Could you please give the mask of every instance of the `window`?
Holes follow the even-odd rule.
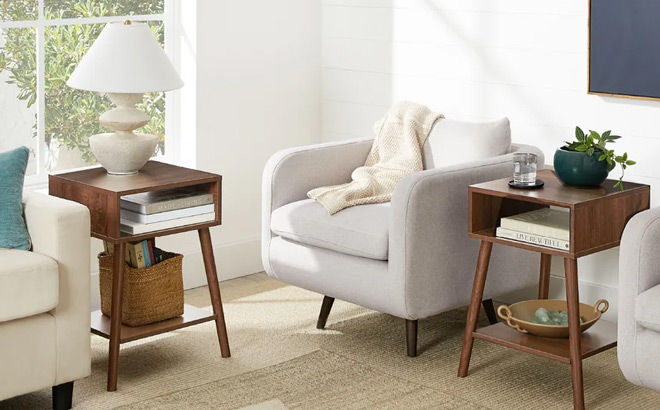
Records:
[[[99,115],[111,107],[110,101],[102,95],[70,88],[65,84],[68,78],[108,21],[129,19],[148,22],[155,36],[171,56],[174,43],[172,39],[173,0],[119,0],[115,1],[95,0],[2,0],[0,7],[0,152],[22,145],[30,147],[31,153],[25,185],[44,184],[47,172],[94,164],[95,160],[89,148],[88,136],[107,131],[98,122]],[[170,129],[173,102],[162,93],[147,93],[138,107],[150,115],[152,121],[138,131],[158,135],[160,143],[155,154],[162,155],[172,148],[171,138],[165,139],[166,129]]]

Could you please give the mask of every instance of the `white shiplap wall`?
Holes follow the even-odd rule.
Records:
[[[601,131],[609,129],[625,137],[617,145],[639,163],[630,169],[626,179],[652,184],[652,206],[658,203],[660,192],[660,167],[654,157],[660,150],[660,102],[601,97],[587,94],[588,1],[569,0],[323,0],[322,105],[323,139],[327,141],[372,135],[372,123],[386,111],[393,101],[405,99],[421,102],[449,117],[472,120],[484,120],[507,116],[511,121],[514,141],[537,145],[545,152],[546,162],[551,163],[554,150],[571,136],[576,125]],[[618,252],[613,250],[580,260],[580,275],[583,282],[582,299],[588,303],[604,296],[616,302]],[[563,286],[561,260],[553,260],[553,292],[559,292]]]

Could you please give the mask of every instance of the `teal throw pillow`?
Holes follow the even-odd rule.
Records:
[[[30,239],[23,216],[22,196],[24,179],[28,161],[29,151],[27,147],[21,147],[11,151],[0,153],[0,248],[9,248],[27,250],[31,247]]]

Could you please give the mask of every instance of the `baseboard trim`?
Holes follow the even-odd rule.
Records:
[[[227,280],[263,271],[260,254],[261,250],[261,243],[259,239],[255,239],[226,245],[214,246],[214,253],[219,281]],[[183,254],[183,275],[184,289],[190,289],[207,285],[202,254],[201,250]],[[98,266],[94,264],[91,275],[91,304],[93,310],[99,309],[100,303]]]

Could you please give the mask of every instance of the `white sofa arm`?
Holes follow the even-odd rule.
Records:
[[[55,318],[57,330],[57,349],[58,355],[56,385],[85,377],[90,374],[91,363],[90,354],[90,218],[88,208],[78,203],[35,192],[25,191],[23,199],[26,223],[33,243],[33,251],[51,257],[58,263],[59,275],[59,304],[50,312]]]
[[[410,175],[397,185],[392,201],[392,215],[390,227],[388,287],[394,290],[390,293],[391,303],[405,307],[407,317],[415,319],[464,305],[469,302],[477,254],[478,242],[468,237],[468,185],[506,177],[512,175],[512,158],[514,152],[531,152],[539,156],[539,166],[543,164],[543,154],[537,147],[513,144],[511,153],[475,162],[428,170]],[[487,283],[486,298],[509,290],[512,284],[502,285],[495,279]],[[517,261],[522,270],[533,266],[538,273],[538,260],[529,251]],[[498,264],[504,254],[510,257],[512,249],[504,249],[493,253],[491,268]],[[522,278],[520,283],[528,283],[528,279]],[[402,294],[394,289],[406,289]]]
[[[268,249],[272,235],[270,229],[270,219],[272,211],[286,204],[307,198],[307,192],[313,188],[350,182],[352,172],[364,163],[374,139],[353,140],[313,145],[288,149],[277,152],[268,161],[264,170],[262,184],[262,260],[265,270],[270,273],[270,268],[268,260]]]
[[[636,299],[639,294],[655,286],[660,285],[660,254],[657,247],[660,240],[660,208],[655,208],[637,214],[629,221],[624,230],[621,241],[619,260],[619,299],[618,322],[618,358],[621,369],[627,379],[634,383],[643,385],[637,371],[637,359],[636,354],[637,339],[640,329],[635,318],[635,309]]]

